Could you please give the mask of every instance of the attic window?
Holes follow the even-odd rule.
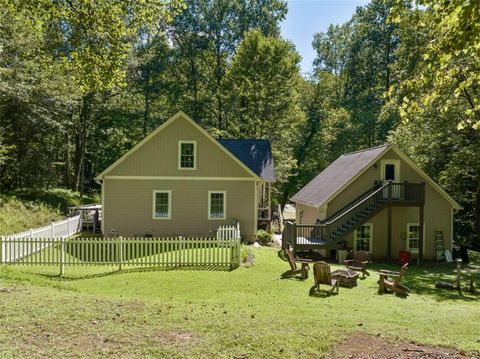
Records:
[[[196,141],[179,141],[178,158],[178,169],[182,169],[195,170],[196,168]]]

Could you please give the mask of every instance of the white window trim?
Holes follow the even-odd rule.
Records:
[[[381,162],[380,180],[384,181],[385,173],[385,165],[388,164],[393,164],[395,167],[395,183],[400,183],[401,181],[401,163],[400,159],[382,159]]]
[[[178,148],[177,165],[177,169],[180,170],[196,170],[197,168],[197,142],[193,140],[179,140],[178,143]],[[181,145],[184,144],[193,144],[194,146],[194,167],[190,168],[181,167]]]
[[[413,254],[419,254],[419,250],[417,249],[416,248],[413,252],[410,248],[409,245],[409,227],[414,225],[419,226],[419,223],[417,222],[411,222],[406,224],[406,242],[405,246],[407,251],[411,252]],[[423,254],[425,255],[426,232],[426,224],[424,221],[423,232],[423,241],[422,245],[423,249]]]
[[[172,207],[172,195],[171,190],[155,190],[153,191],[152,200],[152,219],[157,220],[169,220],[171,219]],[[168,216],[166,217],[156,217],[156,194],[159,193],[167,193],[168,195]]]
[[[227,216],[227,193],[226,191],[218,190],[209,190],[208,193],[208,211],[207,216],[208,214],[208,220],[225,220]],[[216,193],[222,193],[223,195],[223,207],[224,205],[223,217],[211,217],[211,194],[215,194]]]
[[[369,226],[370,228],[370,232],[371,236],[370,237],[369,250],[367,253],[373,254],[373,242],[374,236],[373,227],[373,223],[364,223],[360,226]],[[356,248],[357,248],[356,244],[357,240],[357,236],[358,232],[356,229],[354,232],[354,252],[357,252]]]

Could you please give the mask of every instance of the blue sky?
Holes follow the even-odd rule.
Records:
[[[366,5],[369,1],[367,0],[288,0],[288,13],[286,18],[281,25],[281,30],[283,37],[292,41],[295,45],[302,58],[301,67],[303,73],[311,71],[313,61],[315,57],[315,53],[311,45],[314,33],[326,31],[330,23],[336,24],[340,24],[350,19],[354,13],[357,6]]]

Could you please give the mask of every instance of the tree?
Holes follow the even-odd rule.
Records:
[[[279,35],[279,22],[284,19],[287,10],[285,0],[195,0],[189,2],[187,9],[177,16],[169,28],[168,32],[176,53],[176,79],[182,88],[179,106],[191,114],[194,120],[208,127],[212,127],[222,130],[228,130],[228,126],[224,90],[224,86],[228,65],[237,47],[247,31],[254,28],[258,29],[265,35]]]
[[[247,33],[238,47],[228,74],[228,98],[230,118],[229,134],[235,137],[248,138],[265,138],[271,141],[278,180],[276,187],[276,194],[281,193],[294,164],[291,142],[298,134],[298,129],[303,120],[299,105],[298,86],[300,78],[299,67],[300,57],[291,43],[277,37],[265,36],[258,30],[253,30]]]
[[[428,43],[422,54],[423,58],[422,64],[418,68],[417,76],[406,81],[403,85],[410,91],[417,93],[421,90],[423,96],[416,98],[408,95],[404,98],[402,115],[406,119],[410,119],[441,98],[444,103],[441,110],[446,112],[451,108],[461,107],[462,111],[458,112],[457,123],[460,127],[470,125],[477,129],[480,125],[480,51],[478,45],[480,41],[480,3],[476,1],[438,1],[424,0],[419,3],[424,6],[426,15],[422,23],[428,37]],[[395,13],[392,19],[392,23],[402,23],[406,21],[404,2],[397,1],[394,8]]]
[[[46,0],[33,2],[4,0],[7,11],[22,19],[42,37],[42,58],[47,66],[53,62],[57,63],[79,89],[77,110],[71,109],[77,115],[72,117],[72,124],[67,132],[75,131],[74,144],[72,188],[78,190],[81,186],[81,177],[84,172],[85,156],[89,134],[94,124],[94,110],[97,94],[104,91],[109,91],[124,84],[125,68],[125,59],[133,44],[133,38],[139,34],[140,29],[149,29],[157,24],[170,19],[172,15],[172,9],[176,9],[181,4],[176,0],[154,0],[110,2],[105,0],[92,2],[83,0],[53,2]],[[71,163],[69,157],[65,163]]]

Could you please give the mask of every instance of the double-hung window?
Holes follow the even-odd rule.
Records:
[[[410,223],[408,224],[407,225],[407,250],[413,253],[417,253],[419,252],[420,240],[420,225],[417,223]]]
[[[153,193],[153,219],[171,219],[171,191],[163,190],[155,190]]]
[[[208,219],[218,220],[222,220],[226,219],[226,191],[208,191]]]
[[[364,224],[357,229],[354,234],[355,242],[355,251],[360,251],[371,252],[372,248],[373,229],[373,225],[371,223],[369,224]]]
[[[179,141],[178,148],[178,169],[187,170],[196,170],[196,141]]]

